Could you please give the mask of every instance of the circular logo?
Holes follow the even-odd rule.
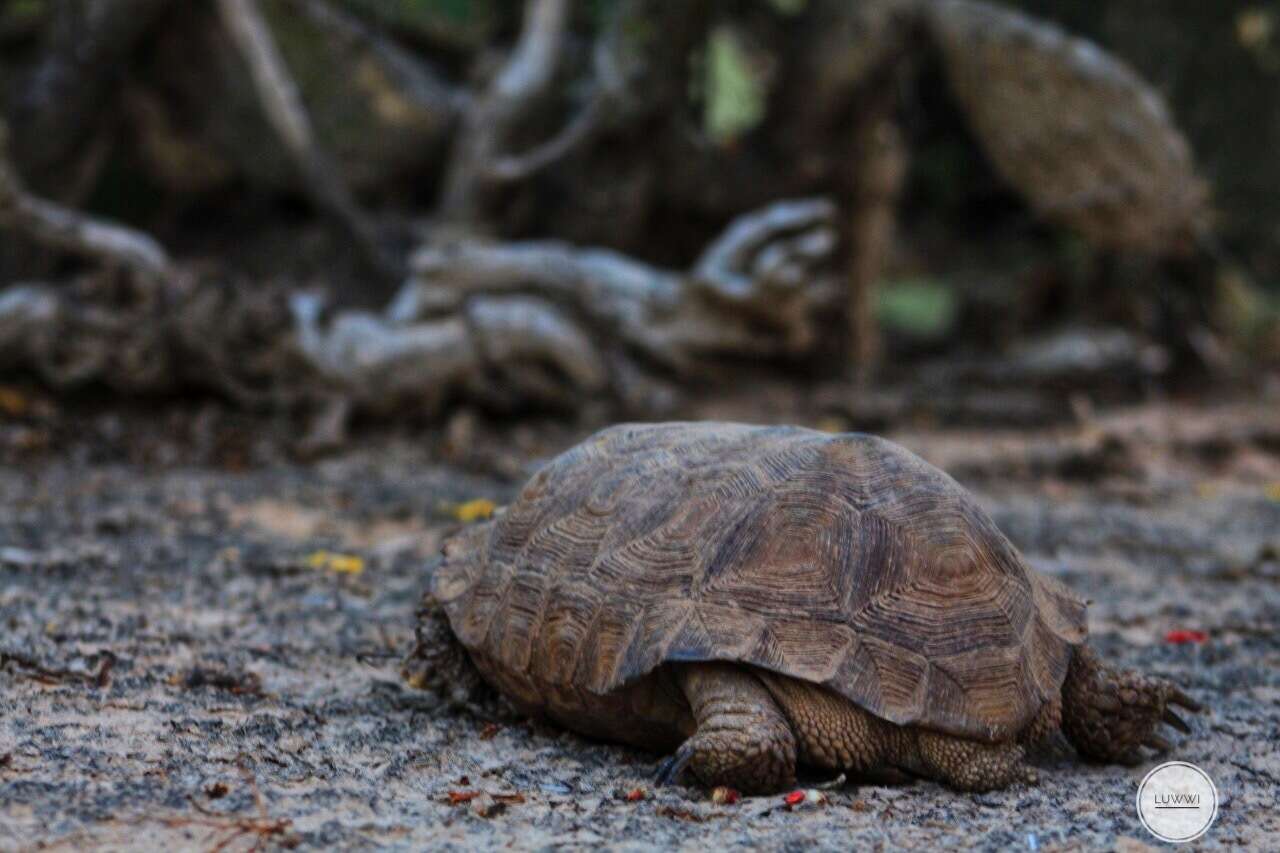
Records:
[[[1139,786],[1136,801],[1138,815],[1144,827],[1159,840],[1174,843],[1191,841],[1205,834],[1217,816],[1218,800],[1216,788],[1207,773],[1196,765],[1180,761],[1172,761],[1157,766],[1146,775]]]

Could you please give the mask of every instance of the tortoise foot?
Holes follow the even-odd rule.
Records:
[[[1015,783],[1038,784],[1038,777],[1035,771],[1025,763],[1025,750],[1020,744],[1010,742],[990,744],[928,731],[920,731],[917,735],[917,769],[921,774],[959,790],[977,792],[1001,789]]]
[[[677,678],[697,721],[697,730],[674,754],[659,766],[658,784],[668,784],[677,780],[686,768],[703,784],[711,787],[727,786],[746,793],[766,793],[780,790],[795,784],[796,744],[790,725],[763,684],[751,673],[736,667],[716,664],[694,664],[679,668]]]
[[[1203,707],[1170,682],[1131,671],[1117,669],[1103,663],[1089,647],[1080,647],[1075,651],[1063,691],[1063,731],[1081,754],[1092,760],[1129,765],[1141,764],[1145,759],[1143,747],[1157,754],[1166,752],[1172,747],[1159,727],[1166,725],[1185,734],[1192,730],[1174,710],[1174,706],[1193,712],[1200,712]]]

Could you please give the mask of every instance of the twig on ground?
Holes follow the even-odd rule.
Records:
[[[738,218],[702,253],[694,268],[694,275],[698,282],[716,297],[732,304],[743,304],[760,297],[761,285],[778,285],[783,289],[804,285],[797,264],[819,262],[833,251],[835,207],[827,199],[805,199],[794,201],[782,201]],[[788,265],[783,258],[765,251],[791,235],[821,235],[821,240],[803,240],[788,244],[793,250],[792,265]]]
[[[105,687],[109,684],[111,671],[115,662],[115,655],[110,652],[104,652],[97,672],[77,671],[62,667],[49,667],[30,654],[13,651],[0,650],[0,667],[11,664],[31,674],[31,678],[46,684],[56,684],[67,680],[80,681],[101,688]]]
[[[256,836],[252,849],[258,849],[266,842],[274,839],[282,846],[287,847],[297,845],[288,843],[292,820],[288,818],[269,818],[259,787],[251,771],[242,761],[239,766],[251,788],[258,816],[254,817],[220,814],[203,807],[193,798],[189,798],[190,805],[201,817],[183,816],[156,818],[169,827],[205,826],[216,830],[231,830],[228,834],[210,849],[211,853],[223,850],[244,836]],[[137,822],[145,822],[151,818],[140,818]]]

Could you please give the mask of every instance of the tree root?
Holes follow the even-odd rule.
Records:
[[[672,403],[672,381],[693,382],[711,375],[718,359],[802,356],[821,338],[814,323],[840,299],[834,276],[823,273],[834,251],[834,207],[821,199],[779,202],[733,222],[687,274],[654,268],[617,253],[553,243],[488,244],[472,241],[420,252],[414,259],[415,275],[385,312],[340,311],[329,316],[319,295],[255,289],[175,277],[163,292],[93,281],[78,289],[31,285],[0,292],[0,352],[11,365],[35,371],[53,387],[68,388],[96,383],[134,392],[161,393],[199,386],[257,408],[333,407],[335,399],[376,411],[405,407],[430,415],[459,397],[494,406],[545,405],[568,408],[594,396],[646,411]]]
[[[0,226],[9,226],[41,244],[94,259],[110,267],[122,267],[148,279],[161,279],[172,274],[172,268],[165,250],[150,236],[122,225],[95,218],[32,195],[24,186],[9,159],[7,148],[8,131],[5,122],[0,119]]]
[[[880,0],[857,5],[887,41],[840,73],[830,87],[812,86],[824,108],[795,107],[786,132],[806,140],[844,102],[860,104],[858,131],[813,169],[786,168],[831,182],[837,161],[852,160],[840,193],[852,201],[841,220],[850,256],[843,278],[832,270],[838,242],[835,205],[823,199],[779,201],[737,217],[687,269],[664,269],[611,250],[556,241],[488,242],[477,235],[496,232],[492,191],[548,171],[560,197],[587,198],[605,173],[614,192],[589,209],[623,219],[685,204],[672,185],[689,183],[688,196],[728,197],[723,210],[742,211],[771,179],[766,168],[745,195],[721,186],[739,167],[683,181],[679,153],[699,146],[672,143],[686,128],[691,51],[706,36],[710,4],[617,0],[610,23],[596,35],[584,96],[556,95],[565,63],[580,71],[569,0],[527,0],[516,44],[485,87],[471,95],[434,80],[396,47],[317,0],[294,0],[304,11],[350,38],[370,42],[426,102],[440,101],[454,135],[430,244],[412,255],[409,280],[384,312],[330,310],[319,296],[198,281],[147,235],[81,214],[28,193],[0,148],[0,221],[43,244],[96,259],[103,269],[72,287],[21,285],[0,293],[0,357],[61,389],[96,383],[138,393],[204,387],[254,407],[322,406],[332,435],[351,406],[439,411],[458,398],[506,407],[531,404],[573,407],[601,397],[650,414],[671,402],[675,388],[722,375],[726,361],[800,360],[828,352],[831,328],[846,329],[848,362],[865,375],[877,353],[872,293],[891,244],[895,202],[906,166],[893,123],[900,72],[919,50],[933,50],[975,135],[999,172],[1044,216],[1070,226],[1098,245],[1164,253],[1203,235],[1205,195],[1186,146],[1149,86],[1100,50],[1016,13],[973,0]],[[318,141],[296,85],[255,0],[216,0],[221,22],[249,69],[257,99],[316,205],[341,221],[376,268],[393,275],[400,269]],[[604,170],[569,175],[624,129],[655,133],[654,153],[634,150],[636,186],[661,185],[639,201],[603,155]],[[581,105],[546,141],[519,149],[572,99]],[[140,31],[111,16],[100,21],[125,51]],[[162,10],[165,0],[128,0],[103,7]],[[813,60],[790,85],[802,87],[831,62]],[[843,29],[817,47],[845,51]],[[465,237],[448,243],[442,226],[457,226]],[[735,153],[716,149],[711,157],[731,161]],[[83,103],[62,117],[74,125]]]

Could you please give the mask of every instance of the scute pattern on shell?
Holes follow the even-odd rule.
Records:
[[[1031,570],[973,499],[949,477],[890,441],[859,434],[830,435],[805,429],[706,422],[616,426],[603,431],[545,465],[502,516],[449,542],[432,584],[461,643],[525,679],[604,694],[671,661],[736,660],[823,685],[885,719],[986,740],[1006,739],[1028,723],[1046,699],[1058,696],[1072,649],[1085,635],[1084,603],[1063,587]]]

